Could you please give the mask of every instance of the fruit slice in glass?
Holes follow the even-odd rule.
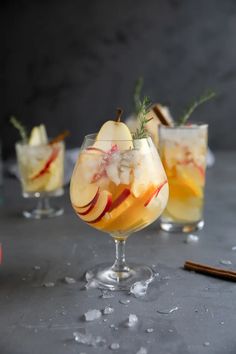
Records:
[[[37,218],[35,219],[46,218],[60,215],[63,213],[63,209],[50,206],[49,198],[59,196],[63,194],[64,172],[64,143],[63,141],[53,144],[44,144],[33,146],[20,142],[16,144],[17,159],[21,182],[23,197],[28,198],[37,198],[38,202],[36,208],[29,211],[24,211],[23,215],[28,218]]]
[[[100,135],[87,135],[85,139],[71,179],[70,191],[71,203],[77,215],[87,224],[112,236],[116,245],[116,258],[113,265],[107,264],[98,265],[88,272],[90,279],[99,287],[114,290],[127,290],[134,282],[143,280],[151,281],[154,275],[152,269],[144,265],[127,265],[125,259],[125,244],[129,235],[146,227],[158,218],[165,208],[168,198],[168,185],[165,172],[156,149],[151,138],[132,140],[102,140]]]

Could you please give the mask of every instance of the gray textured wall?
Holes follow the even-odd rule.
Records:
[[[210,126],[210,145],[216,149],[236,149],[236,141],[235,95],[236,87],[236,0],[123,0],[117,1],[105,0],[89,1],[67,0],[29,1],[1,1],[1,32],[3,36],[1,56],[1,78],[3,101],[0,107],[1,132],[3,136],[5,155],[10,153],[17,134],[9,127],[8,120],[9,114],[16,114],[28,127],[45,121],[49,128],[50,135],[54,135],[67,127],[73,132],[67,144],[74,146],[80,145],[84,134],[94,131],[107,119],[113,116],[114,108],[122,105],[128,114],[132,109],[131,99],[134,82],[140,74],[145,78],[144,92],[153,100],[169,104],[177,117],[188,102],[207,88],[214,88],[218,93],[218,97],[212,102],[207,104],[196,112],[194,119],[208,122]]]

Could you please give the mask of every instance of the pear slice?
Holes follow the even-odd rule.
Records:
[[[34,146],[46,144],[48,143],[48,139],[46,129],[44,125],[42,124],[38,126],[36,126],[34,127],[31,132],[29,140],[29,145]]]
[[[97,135],[95,144],[93,146],[99,149],[101,149],[107,151],[111,149],[113,145],[117,145],[119,151],[120,150],[128,150],[133,148],[133,141],[131,133],[129,129],[125,123],[118,121],[112,121],[110,120],[105,123],[104,123],[99,132]]]

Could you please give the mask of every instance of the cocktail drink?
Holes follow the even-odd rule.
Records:
[[[20,142],[16,143],[16,150],[18,166],[22,188],[23,197],[28,198],[37,198],[38,202],[37,208],[30,211],[24,211],[23,216],[30,218],[43,218],[61,215],[63,211],[61,208],[54,208],[49,205],[49,197],[59,196],[63,194],[64,172],[64,142],[62,141],[51,143],[46,140],[41,141],[34,138],[29,142]]]
[[[170,127],[160,126],[160,154],[168,179],[170,192],[168,204],[161,218],[161,228],[166,231],[179,231],[190,232],[193,230],[202,228],[204,224],[203,219],[204,192],[205,180],[206,157],[207,149],[208,126],[204,124],[200,125],[190,124],[189,125]]]
[[[127,126],[120,122],[108,121],[103,126],[98,134],[86,136],[71,179],[70,193],[72,205],[77,215],[90,226],[110,234],[116,242],[116,260],[113,266],[105,264],[96,267],[89,272],[90,276],[99,287],[106,288],[113,290],[129,288],[136,280],[151,280],[153,276],[152,270],[146,266],[127,266],[125,262],[124,246],[126,240],[130,234],[142,229],[150,224],[160,216],[166,205],[168,197],[168,185],[166,175],[156,149],[151,138],[133,139]]]

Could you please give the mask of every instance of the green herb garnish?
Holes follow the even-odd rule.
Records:
[[[146,116],[147,113],[150,108],[151,103],[148,97],[144,97],[143,101],[139,100],[137,115],[137,118],[139,126],[135,132],[133,134],[133,139],[139,139],[146,138],[150,135],[147,132],[146,128],[146,124],[151,120],[154,118],[151,118],[147,119]]]
[[[136,82],[135,84],[133,98],[134,110],[137,117],[138,114],[140,109],[141,93],[143,85],[143,77],[139,77]]]
[[[28,140],[28,136],[27,131],[25,127],[23,125],[16,117],[12,116],[10,119],[10,123],[18,130],[21,137],[24,142],[27,142]]]
[[[200,98],[196,100],[188,107],[184,113],[180,118],[177,123],[178,126],[183,125],[185,125],[189,118],[198,106],[202,104],[216,96],[216,94],[214,91],[208,90],[206,93],[201,96],[200,97]]]

